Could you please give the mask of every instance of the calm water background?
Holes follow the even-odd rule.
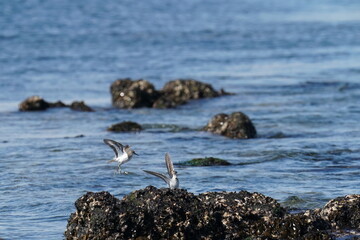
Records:
[[[108,191],[120,198],[132,191],[151,185],[164,188],[164,182],[142,172],[142,169],[165,172],[164,153],[169,151],[174,163],[204,156],[220,157],[238,165],[230,167],[178,168],[181,187],[195,193],[210,191],[257,191],[284,202],[293,195],[301,199],[295,206],[301,208],[320,207],[332,198],[348,194],[359,193],[360,175],[360,4],[357,0],[347,1],[262,1],[258,0],[198,1],[189,0],[177,1],[131,1],[89,0],[69,1],[14,0],[0,1],[0,237],[7,239],[61,239],[70,213],[75,211],[74,201],[88,191]],[[108,86],[115,80],[124,77],[148,79],[159,89],[168,81],[178,78],[192,78],[210,83],[217,89],[223,88],[238,95],[209,100],[195,101],[176,109],[164,110],[147,109],[121,110],[112,108]],[[205,125],[213,115],[222,112],[229,113],[241,110],[252,119],[258,131],[258,138],[249,140],[234,140],[194,130]],[[45,112],[17,112],[18,104],[27,97],[38,94],[48,101],[62,100],[67,103],[81,99],[97,110],[93,113],[76,112],[66,109],[52,109]],[[129,144],[141,155],[124,166],[130,175],[114,175],[115,166],[106,162],[113,157],[113,152],[101,141],[105,137]],[[125,120],[131,120],[145,125],[146,130],[136,134],[114,134],[106,131],[107,126]]]

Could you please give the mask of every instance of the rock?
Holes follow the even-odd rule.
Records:
[[[117,223],[120,213],[119,200],[107,192],[103,192],[95,193],[89,192],[75,202],[76,213],[71,215],[68,221],[67,228],[65,234],[66,239],[103,239],[116,233],[120,230]]]
[[[194,239],[310,239],[314,236],[318,239],[330,239],[329,235],[324,231],[328,225],[314,213],[306,213],[295,215],[288,214],[276,200],[258,193],[250,193],[246,191],[236,192],[212,192],[196,195],[181,189],[160,189],[151,186],[132,192],[120,201],[107,192],[93,193],[87,193],[75,202],[76,212],[70,215],[65,233],[65,239]]]
[[[130,79],[126,78],[127,79],[120,79],[113,82],[110,88],[111,93],[112,97],[112,101],[113,105],[119,108],[126,108],[126,109],[130,108],[151,107],[154,101],[158,98],[159,94],[155,89],[152,84],[145,80],[138,80],[134,81]]]
[[[252,138],[256,137],[256,130],[254,126],[248,116],[241,112],[235,112],[229,115],[222,113],[215,115],[207,125],[203,129],[203,130],[211,132],[225,136],[231,138]]]
[[[271,236],[276,239],[318,239],[323,240],[332,239],[332,236],[326,231],[330,229],[330,225],[322,219],[319,216],[316,211],[309,210],[304,213],[294,214],[288,214],[282,219],[277,219],[269,226],[269,230],[263,235],[267,236]]]
[[[38,96],[33,96],[28,98],[21,103],[20,102],[19,109],[21,111],[41,111],[46,110],[49,108],[68,107],[73,110],[80,111],[85,111],[90,112],[94,111],[93,109],[89,107],[82,101],[78,102],[79,101],[74,101],[71,105],[67,105],[62,102],[63,101],[58,101],[53,103],[45,101],[44,99]]]
[[[75,101],[71,103],[70,108],[71,109],[77,111],[90,112],[94,112],[94,110],[88,106],[82,101]]]
[[[62,107],[69,107],[69,106],[65,104],[61,101],[58,101],[53,103],[49,102],[49,104],[51,108]]]
[[[38,96],[33,96],[26,99],[22,102],[20,103],[19,108],[20,111],[41,111],[45,110],[50,107],[50,104],[47,102],[42,98]]]
[[[113,105],[119,108],[127,108],[125,109],[145,107],[162,108],[172,108],[184,104],[193,99],[208,98],[216,97],[230,94],[223,90],[215,91],[211,85],[194,80],[188,79],[187,80],[181,79],[167,82],[161,91],[157,91],[151,83],[145,80],[132,80],[127,78],[125,79],[119,79],[112,83],[110,90],[112,97],[112,101]]]
[[[107,129],[108,131],[121,132],[137,132],[142,130],[143,129],[142,126],[135,122],[127,121],[123,121],[125,122],[118,123],[111,126]]]
[[[352,195],[347,195],[344,197],[340,197],[332,200],[327,203],[321,211],[321,215],[323,219],[330,222],[333,228],[338,229],[360,229],[360,194],[354,194]]]
[[[166,83],[161,92],[161,96],[154,102],[153,107],[156,108],[170,108],[187,103],[190,100],[194,99],[211,98],[218,97],[224,95],[230,95],[223,90],[219,91],[215,91],[211,85],[194,80],[190,79],[180,79],[174,80]]]
[[[223,165],[223,166],[232,165],[227,161],[222,159],[210,157],[206,157],[204,158],[197,158],[187,161],[180,163],[177,165],[190,166],[216,166]]]

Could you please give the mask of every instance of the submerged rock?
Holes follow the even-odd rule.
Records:
[[[189,166],[216,166],[223,165],[223,166],[232,165],[227,161],[222,159],[211,157],[206,157],[204,158],[197,158],[187,161],[179,163],[178,165]]]
[[[241,112],[235,112],[229,115],[222,113],[215,115],[207,125],[203,129],[203,130],[222,135],[231,138],[252,138],[256,137],[256,130],[249,117]]]
[[[31,96],[20,103],[19,108],[20,111],[41,111],[45,110],[50,107],[50,104],[47,102],[42,98],[38,96]]]
[[[88,106],[82,101],[75,101],[71,103],[70,108],[71,109],[77,111],[90,112],[94,112],[94,110]]]
[[[151,83],[147,81],[142,79],[133,81],[133,80],[127,78],[125,79],[120,79],[113,82],[110,88],[111,93],[112,97],[112,101],[113,105],[119,108],[134,108],[147,107],[151,107],[153,103],[159,94]]]
[[[129,121],[123,121],[125,122],[118,123],[111,126],[107,129],[108,131],[119,132],[137,132],[142,130],[143,129],[142,126],[135,122]]]
[[[291,215],[275,200],[258,193],[251,193],[246,191],[236,192],[212,192],[196,195],[181,189],[160,189],[151,186],[132,192],[120,201],[107,192],[93,193],[89,192],[75,202],[76,212],[70,215],[65,234],[66,239],[206,239],[328,239],[332,238],[325,230],[330,226],[313,212]]]
[[[209,84],[203,83],[195,80],[187,79],[182,79],[171,81],[165,84],[162,90],[159,91],[154,88],[153,84],[145,80],[132,80],[127,78],[125,79],[119,79],[112,83],[110,90],[112,97],[112,101],[113,105],[119,108],[138,108],[142,107],[165,108],[172,108],[184,104],[193,99],[210,98],[230,94],[223,90],[217,91]]]

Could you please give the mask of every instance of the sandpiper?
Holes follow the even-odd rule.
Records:
[[[166,164],[169,177],[166,176],[160,173],[144,170],[143,171],[147,173],[151,174],[160,178],[167,183],[169,188],[171,189],[175,189],[179,187],[179,181],[176,175],[177,173],[174,169],[173,164],[168,153],[166,153],[165,156],[165,162]]]
[[[138,155],[135,151],[131,149],[129,145],[125,145],[125,146],[120,143],[113,140],[107,139],[103,139],[104,143],[106,144],[114,150],[115,154],[114,158],[112,160],[108,161],[109,163],[114,162],[118,162],[118,172],[121,173],[121,165],[131,160],[131,159],[134,154],[137,155]]]

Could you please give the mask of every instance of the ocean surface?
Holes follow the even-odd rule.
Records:
[[[180,187],[195,193],[211,191],[241,191],[260,192],[276,199],[288,206],[303,209],[321,207],[330,199],[348,194],[360,193],[360,6],[359,0],[334,1],[258,0],[196,1],[192,0],[172,1],[157,0],[143,1],[80,0],[76,1],[14,0],[0,3],[0,239],[63,239],[68,217],[75,211],[74,202],[88,191],[108,191],[119,198],[133,191],[147,186],[166,187],[161,180],[146,174],[142,170],[165,172],[164,155],[167,151],[175,163],[201,157],[219,157],[238,165],[218,167],[175,167],[179,172]],[[159,89],[168,81],[180,78],[190,78],[209,83],[216,89],[224,89],[237,95],[194,101],[177,108],[164,110],[146,109],[121,110],[111,107],[110,84],[118,78],[127,78],[149,80]],[[246,140],[234,140],[197,130],[203,126],[217,113],[229,113],[242,111],[251,118],[258,132],[258,138]],[[97,112],[78,112],[67,109],[52,109],[42,112],[18,112],[18,104],[31,95],[38,95],[51,102],[60,100],[68,104],[76,100],[83,100]],[[102,142],[105,137],[130,145],[139,155],[123,166],[129,175],[115,175],[116,165],[107,163],[113,156],[112,150]],[[136,121],[146,129],[139,133],[110,133],[105,128],[122,121]]]

